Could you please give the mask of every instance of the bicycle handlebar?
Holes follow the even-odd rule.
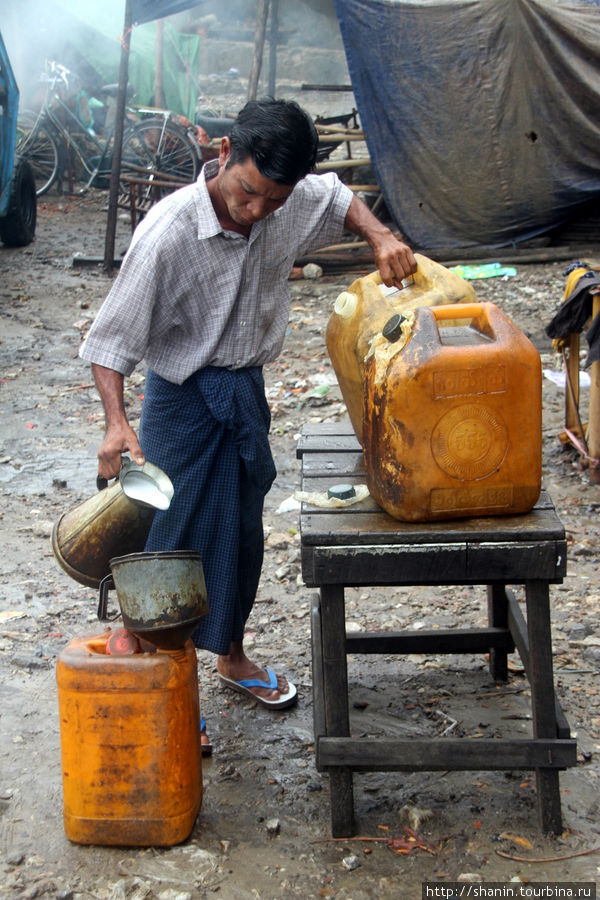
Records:
[[[46,66],[47,70],[40,75],[40,81],[53,86],[59,81],[63,83],[65,87],[69,87],[69,76],[72,74],[70,70],[61,64],[51,60],[46,62]]]

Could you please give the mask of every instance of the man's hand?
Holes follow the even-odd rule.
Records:
[[[134,430],[125,422],[122,427],[116,426],[108,428],[104,439],[98,451],[98,474],[100,478],[110,479],[118,475],[121,465],[122,454],[128,451],[136,464],[143,465],[145,461],[139,442]]]
[[[373,249],[377,267],[386,286],[394,286],[402,290],[402,280],[409,277],[416,271],[417,264],[412,251],[407,245],[397,239],[388,228],[375,217],[364,203],[354,196],[347,213],[345,221],[345,228],[351,232],[365,239]]]
[[[407,245],[395,238],[392,233],[388,231],[388,235],[384,235],[371,244],[374,251],[375,261],[383,282],[389,287],[393,285],[402,290],[402,280],[412,275],[416,269],[416,263],[412,251]]]

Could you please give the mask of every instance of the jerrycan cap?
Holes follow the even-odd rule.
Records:
[[[397,342],[401,334],[402,323],[404,322],[404,316],[400,313],[395,314],[387,321],[382,330],[383,336],[391,343]]]
[[[336,484],[329,488],[327,493],[329,498],[334,498],[340,500],[345,500],[350,499],[356,496],[356,491],[353,485],[349,484]]]

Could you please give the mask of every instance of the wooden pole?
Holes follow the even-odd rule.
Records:
[[[163,51],[164,43],[164,19],[159,19],[156,23],[155,63],[155,80],[154,105],[161,108],[165,106],[164,89]]]
[[[132,19],[130,4],[130,0],[125,0],[125,10],[119,76],[119,83],[113,145],[113,151],[109,190],[109,198],[103,269],[107,272],[111,272],[114,265],[114,254],[120,173],[128,77],[128,65],[131,39]]]
[[[589,399],[588,434],[588,448],[591,459],[596,461],[600,460],[600,360],[593,363],[590,367],[590,375],[591,381]],[[589,471],[590,482],[594,484],[600,484],[600,468],[591,464]],[[593,319],[600,315],[600,295],[596,294],[593,298]]]
[[[249,81],[248,96],[248,100],[252,100],[256,99],[259,80],[261,71],[267,21],[269,9],[269,0],[258,0],[257,5],[257,12],[253,58]]]
[[[271,0],[271,14],[269,44],[269,77],[268,92],[269,96],[274,98],[276,94],[276,77],[277,57],[279,0]]]
[[[566,374],[572,389],[567,385],[565,396],[565,428],[578,436],[579,439],[585,440],[585,436],[581,431],[579,414],[580,392],[580,363],[579,356],[580,342],[579,333],[568,335],[566,346],[568,351],[566,357]]]

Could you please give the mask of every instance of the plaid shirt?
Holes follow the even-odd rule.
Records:
[[[196,183],[174,192],[152,208],[136,230],[118,276],[80,350],[80,357],[128,376],[142,359],[158,374],[170,382],[181,384],[193,373],[208,365],[237,369],[273,361],[281,351],[289,318],[288,276],[295,259],[340,237],[353,194],[333,174],[309,176],[299,182],[283,206],[253,226],[249,239],[220,227],[208,193],[205,179],[216,175],[217,160],[205,164]]]

